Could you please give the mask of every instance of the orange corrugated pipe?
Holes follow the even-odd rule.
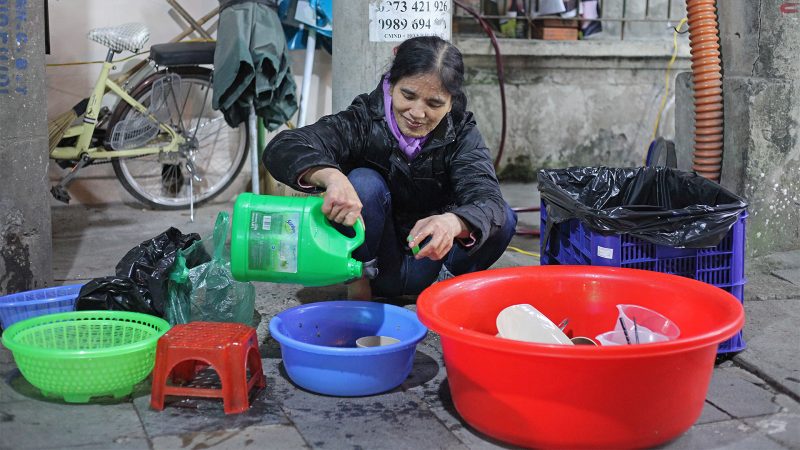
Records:
[[[723,113],[722,80],[719,39],[715,0],[687,0],[687,13],[689,28],[695,104],[695,142],[693,162],[693,170],[702,176],[719,182],[723,155]]]

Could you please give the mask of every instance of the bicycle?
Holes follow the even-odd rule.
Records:
[[[246,160],[249,146],[246,126],[231,129],[224,120],[222,113],[211,109],[213,70],[203,66],[213,64],[215,42],[178,42],[151,46],[149,57],[157,69],[128,91],[108,77],[114,67],[114,56],[125,51],[136,53],[145,45],[149,37],[148,29],[142,24],[127,24],[117,27],[95,29],[89,32],[89,39],[108,47],[107,55],[90,97],[74,108],[81,122],[68,128],[49,155],[63,167],[73,169],[50,191],[57,200],[68,202],[70,198],[66,188],[81,168],[94,163],[111,163],[116,176],[124,188],[137,200],[155,209],[180,209],[207,202],[229,187],[241,170]],[[102,107],[103,98],[110,91],[121,98],[112,109]]]

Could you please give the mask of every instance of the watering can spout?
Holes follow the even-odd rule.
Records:
[[[377,259],[373,259],[364,263],[360,263],[364,268],[359,271],[364,273],[362,275],[369,279],[375,279],[378,275],[379,271],[377,263]]]

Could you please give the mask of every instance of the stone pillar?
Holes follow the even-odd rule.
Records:
[[[40,0],[0,0],[0,137],[0,240],[0,294],[11,293],[52,285],[51,255],[51,219],[47,175],[48,153],[45,88],[44,3]]]
[[[389,42],[369,42],[369,8],[370,0],[333,1],[333,13],[334,31],[332,65],[332,109],[334,113],[345,109],[357,95],[372,91],[378,84],[380,77],[390,66],[393,48],[399,43]]]
[[[724,76],[724,153],[722,184],[746,198],[750,202],[748,225],[748,253],[753,256],[779,251],[800,249],[800,130],[800,20],[800,10],[793,2],[753,2],[749,0],[721,0],[717,2],[720,25],[720,37]]]

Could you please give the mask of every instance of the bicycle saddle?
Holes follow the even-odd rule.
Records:
[[[135,53],[145,45],[149,38],[149,31],[145,25],[140,23],[129,23],[114,27],[107,27],[91,29],[87,35],[89,39],[107,47],[116,52],[120,52],[127,50]]]
[[[176,42],[174,43],[155,44],[150,47],[150,58],[159,66],[201,65],[214,63],[215,42]]]

